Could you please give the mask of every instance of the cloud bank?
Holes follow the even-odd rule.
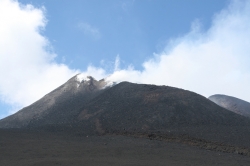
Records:
[[[100,67],[89,66],[86,71],[80,71],[85,75],[91,75],[98,79],[108,76],[107,80],[118,81],[128,81],[138,83],[165,85],[177,87],[193,91],[198,93],[207,97],[214,94],[224,94],[234,96],[245,100],[250,101],[250,13],[250,1],[232,1],[230,5],[219,13],[214,16],[211,26],[207,31],[201,31],[199,21],[194,21],[188,34],[179,38],[170,40],[162,52],[154,54],[152,59],[148,60],[143,63],[143,70],[135,70],[132,65],[122,70],[119,66],[120,60],[118,56],[114,64],[114,71],[111,73]],[[58,63],[54,60],[56,56],[48,39],[40,34],[45,28],[47,22],[44,8],[36,8],[31,5],[22,5],[13,0],[0,0],[0,73],[1,77],[0,86],[0,100],[12,106],[15,111],[34,102],[46,94],[62,84],[74,75],[80,72],[78,69],[70,69],[67,65]],[[85,26],[86,33],[96,34],[97,31],[89,26]]]
[[[250,101],[250,45],[250,1],[232,1],[230,5],[219,13],[214,16],[211,27],[205,31],[200,30],[201,26],[197,20],[192,24],[190,32],[184,36],[179,38],[170,40],[165,49],[160,54],[155,54],[153,58],[143,63],[143,69],[141,72],[130,67],[126,69],[116,71],[108,77],[109,79],[115,81],[120,81],[124,80],[134,82],[152,84],[173,86],[193,91],[198,93],[207,97],[214,94],[222,94],[231,95],[245,100]]]
[[[3,102],[12,106],[12,111],[15,111],[34,102],[66,81],[74,75],[80,72],[79,70],[70,69],[69,67],[64,64],[57,64],[54,59],[57,55],[53,53],[53,49],[48,39],[40,34],[45,28],[47,21],[45,17],[45,8],[36,8],[31,5],[23,5],[13,0],[0,0],[0,45],[0,73],[1,77],[0,84],[0,100]],[[103,70],[94,68],[90,66],[86,72],[90,74],[102,74]]]

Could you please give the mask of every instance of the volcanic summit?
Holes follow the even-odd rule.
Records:
[[[0,121],[0,128],[42,128],[46,127],[65,128],[70,127],[77,128],[84,133],[97,133],[101,134],[113,132],[137,132],[141,133],[146,132],[155,132],[160,131],[164,133],[171,128],[176,128],[196,126],[217,126],[221,125],[226,126],[240,125],[245,126],[249,124],[249,119],[227,110],[221,107],[204,97],[196,93],[181,89],[167,86],[161,86],[141,84],[137,84],[126,82],[122,82],[117,84],[113,82],[108,82],[104,79],[97,81],[92,76],[84,77],[80,74],[75,76],[59,87],[36,102],[12,115]]]

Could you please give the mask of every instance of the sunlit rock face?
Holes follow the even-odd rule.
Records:
[[[225,95],[216,94],[209,97],[208,99],[212,101],[218,105],[233,112],[243,116],[250,117],[250,103],[246,101],[233,97]]]
[[[46,124],[54,124],[56,123],[61,124],[68,123],[72,121],[74,116],[78,113],[80,108],[89,100],[94,96],[102,92],[116,84],[114,82],[106,81],[103,79],[99,81],[95,80],[93,77],[89,76],[83,77],[80,73],[70,79],[64,84],[54,90],[43,97],[39,100],[29,106],[22,109],[16,113],[8,117],[1,120],[0,125],[1,128],[20,128],[29,126],[35,122],[39,122]],[[57,118],[53,118],[54,115]]]

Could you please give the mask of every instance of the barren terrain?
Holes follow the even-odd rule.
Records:
[[[141,165],[145,166],[150,165],[191,166],[196,165],[203,166],[218,165],[222,166],[249,165],[250,161],[250,119],[221,107],[204,97],[196,93],[172,87],[138,84],[123,82],[113,86],[104,88],[108,84],[103,80],[98,81],[91,77],[79,82],[76,76],[36,102],[12,115],[0,120],[0,166],[11,166],[16,165],[20,166],[67,165],[73,166],[82,165],[106,166],[119,165]]]
[[[195,146],[191,146],[187,144],[172,141],[156,140],[138,136],[138,137],[119,135],[87,136],[79,135],[73,132],[54,132],[18,130],[0,130],[0,166],[11,166],[15,165],[22,166],[42,166],[46,165],[55,166],[65,166],[72,165],[76,166],[80,165],[95,166],[106,166],[119,165],[123,166],[127,165],[144,166],[150,165],[167,166],[182,166],[180,165],[191,166],[195,165],[204,166],[216,165],[225,166],[249,165],[250,161],[250,157],[233,153],[225,153],[212,150],[208,150]]]

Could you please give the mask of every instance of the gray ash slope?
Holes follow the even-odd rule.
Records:
[[[58,88],[46,95],[41,99],[31,105],[8,117],[0,120],[0,128],[16,128],[37,127],[49,125],[78,125],[82,123],[86,125],[94,126],[97,132],[108,130],[139,130],[137,131],[163,129],[169,126],[206,125],[246,125],[250,120],[220,107],[201,95],[188,91],[172,87],[139,84],[135,84],[127,82],[123,82],[111,87],[104,88],[107,84],[104,79],[99,81],[89,76],[87,79],[80,80],[75,76]]]
[[[102,130],[112,130],[119,131],[123,130],[130,131],[164,130],[170,126],[174,127],[179,126],[213,125],[224,125],[228,126],[235,125],[244,125],[249,124],[249,119],[245,118],[220,107],[208,100],[204,97],[195,93],[176,88],[165,86],[146,85],[127,83],[129,82],[122,82],[91,100],[91,101],[84,106],[82,111],[77,118],[82,121],[91,121],[96,123],[96,127],[102,127]]]
[[[250,117],[250,103],[246,101],[239,99],[235,97],[225,95],[217,94],[209,97],[208,99],[212,101],[220,106],[233,112],[239,114],[243,116]]]
[[[250,119],[245,117],[224,109],[201,95],[189,91],[167,86],[160,86],[140,84],[135,84],[127,82],[123,82],[110,87],[105,88],[108,83],[104,80],[97,81],[91,77],[84,81],[77,81],[75,76],[66,83],[45,96],[33,104],[4,119],[0,120],[0,128],[22,128],[51,129],[55,130],[64,129],[76,130],[84,134],[99,134],[112,133],[116,134],[133,133],[148,133],[169,134],[170,130],[172,134],[183,135],[218,142],[224,142],[237,145],[250,147],[249,138],[250,140]]]
[[[1,120],[0,121],[0,128],[27,128],[31,124],[35,122],[39,123],[39,126],[42,126],[52,124],[59,124],[57,125],[64,124],[73,123],[76,117],[80,111],[79,109],[90,100],[94,97],[108,89],[109,88],[103,88],[108,84],[104,80],[96,81],[93,77],[89,76],[86,80],[79,80],[77,75],[73,77],[64,84],[54,90],[39,100],[29,106],[24,108],[16,113]]]
[[[201,95],[188,91],[167,86],[162,86],[135,84],[127,82],[122,82],[94,98],[83,107],[78,117],[79,120],[84,128],[85,132],[90,133],[94,131],[101,134],[109,133],[120,134],[135,134],[142,133],[152,135],[155,137],[161,136],[166,137],[169,139],[180,139],[180,142],[187,142],[186,138],[192,141],[203,140],[222,143],[237,146],[250,147],[249,138],[250,140],[250,119],[227,110],[217,105]]]

